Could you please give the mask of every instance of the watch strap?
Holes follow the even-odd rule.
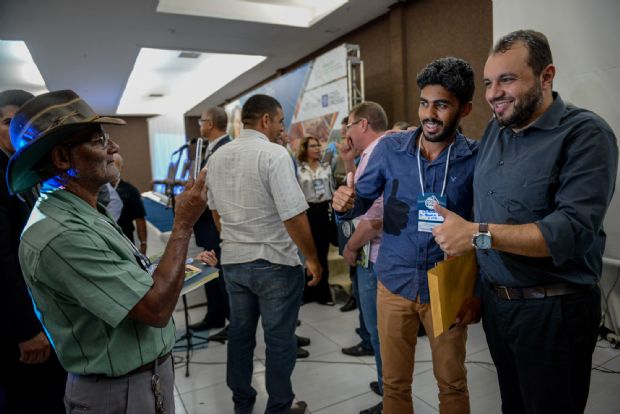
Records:
[[[479,233],[488,233],[489,231],[489,227],[488,223],[479,223]]]

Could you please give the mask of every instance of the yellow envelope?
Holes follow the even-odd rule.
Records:
[[[475,251],[471,251],[463,255],[450,258],[441,262],[434,268],[428,271],[428,282],[430,294],[430,300],[433,324],[434,337],[441,335],[455,320],[456,315],[465,299],[473,296],[476,281],[478,274],[478,269]]]

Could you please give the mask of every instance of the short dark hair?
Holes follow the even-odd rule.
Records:
[[[428,64],[417,76],[417,84],[420,90],[429,85],[440,85],[453,94],[459,101],[461,105],[471,101],[473,97],[475,89],[475,85],[474,72],[470,64],[465,60],[453,57],[444,57],[436,60]]]
[[[219,130],[225,131],[227,127],[228,120],[228,116],[224,108],[220,107],[211,107],[206,111],[212,122],[215,127]]]
[[[553,63],[552,54],[547,38],[543,33],[532,30],[518,30],[510,33],[499,39],[491,51],[491,55],[505,52],[513,48],[515,44],[520,43],[524,45],[528,51],[528,56],[527,63],[533,71],[536,76],[540,75],[545,67]]]
[[[297,159],[301,162],[307,162],[308,158],[308,150],[309,140],[313,140],[320,144],[320,143],[319,139],[313,136],[306,136],[301,139],[299,147],[297,153]]]
[[[347,116],[343,117],[343,118],[341,122],[341,124],[345,124],[344,125],[348,124],[348,116]]]
[[[250,97],[243,105],[241,113],[242,123],[244,124],[251,125],[265,114],[275,115],[278,109],[282,109],[281,104],[274,98],[270,96],[261,94],[257,94]]]
[[[378,103],[370,101],[366,101],[357,105],[350,111],[350,115],[355,115],[356,118],[363,118],[367,120],[369,125],[374,132],[383,132],[387,129],[388,119],[384,110]]]
[[[28,92],[23,90],[14,89],[12,90],[7,90],[0,92],[0,109],[6,106],[12,105],[13,106],[20,107],[30,99],[34,98],[34,95]]]

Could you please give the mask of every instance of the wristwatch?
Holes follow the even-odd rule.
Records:
[[[479,227],[478,232],[473,235],[472,240],[472,244],[475,249],[482,250],[487,250],[491,249],[492,243],[492,237],[489,228],[488,223],[479,223]]]

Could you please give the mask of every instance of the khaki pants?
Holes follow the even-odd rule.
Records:
[[[412,384],[418,328],[421,321],[425,328],[429,338],[432,354],[433,371],[439,388],[440,413],[451,413],[466,414],[470,412],[465,363],[467,329],[455,328],[434,339],[430,304],[422,304],[417,301],[412,301],[390,292],[379,281],[377,294],[378,310],[378,327],[381,346],[381,356],[383,367],[383,381],[384,385],[383,408],[385,414],[406,414],[413,413],[412,392]]]

